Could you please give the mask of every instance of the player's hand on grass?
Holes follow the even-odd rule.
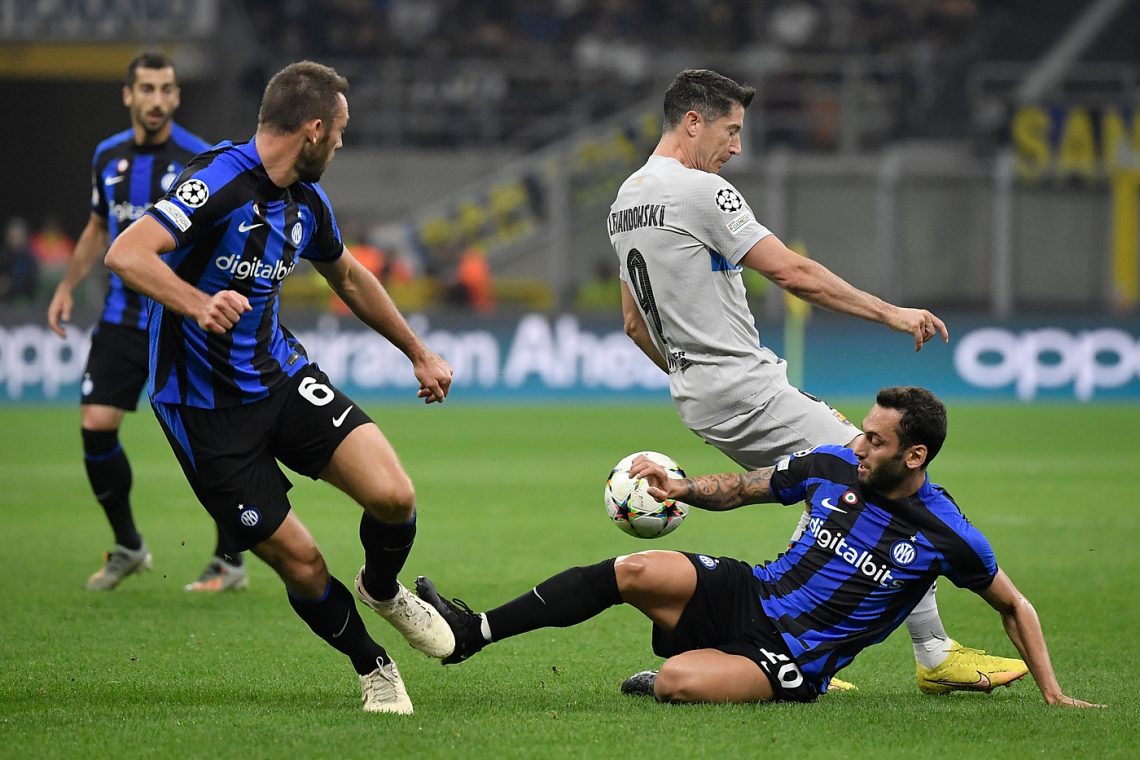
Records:
[[[943,341],[948,343],[949,339],[948,329],[941,319],[927,310],[899,307],[895,315],[888,323],[889,327],[897,331],[910,333],[915,339],[915,350],[920,351],[924,343],[934,338],[936,334],[941,334]]]
[[[1108,705],[1102,704],[1092,703],[1077,699],[1062,694],[1057,698],[1048,703],[1054,706],[1076,708],[1106,708]]]
[[[629,469],[630,478],[643,479],[648,480],[649,486],[646,492],[659,503],[668,498],[678,498],[683,489],[680,485],[683,481],[668,477],[666,470],[659,464],[643,455],[639,455],[633,461]]]
[[[201,313],[197,317],[196,321],[201,328],[209,332],[217,334],[223,334],[232,328],[239,320],[242,314],[251,310],[251,306],[247,297],[233,290],[222,290],[210,297]]]
[[[413,361],[413,369],[420,386],[417,392],[417,397],[422,398],[426,405],[434,402],[442,403],[448,394],[452,380],[453,370],[447,362],[435,353],[428,351]]]
[[[70,289],[61,283],[54,293],[48,308],[48,322],[50,329],[62,338],[66,338],[66,332],[61,323],[70,321],[73,303]]]

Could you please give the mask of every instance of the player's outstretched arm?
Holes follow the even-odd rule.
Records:
[[[741,263],[759,272],[783,289],[816,306],[883,324],[896,331],[908,333],[914,337],[916,350],[920,350],[923,344],[939,334],[945,342],[949,340],[948,330],[942,320],[928,310],[898,307],[853,286],[819,263],[791,251],[774,235],[767,235],[755,244],[742,259]]]
[[[161,259],[160,254],[174,249],[174,239],[160,223],[148,215],[143,215],[116,238],[106,256],[105,262],[128,286],[162,304],[173,311],[196,320],[200,328],[216,334],[224,333],[236,324],[242,313],[252,310],[245,295],[229,290],[223,290],[211,296],[183,280]]]
[[[1014,586],[1004,571],[999,569],[991,585],[979,593],[1001,616],[1007,634],[1024,659],[1048,704],[1069,707],[1105,707],[1070,697],[1064,694],[1054,674],[1039,619],[1033,606]]]
[[[669,498],[678,499],[692,506],[712,511],[725,511],[749,504],[776,501],[770,489],[770,480],[775,468],[771,467],[740,473],[727,473],[692,477],[683,479],[669,478],[663,467],[644,456],[635,458],[630,468],[631,477],[648,479],[650,486],[646,492],[659,501]]]
[[[109,240],[109,231],[105,220],[96,214],[92,213],[76,244],[65,273],[55,290],[48,308],[48,325],[59,337],[67,337],[62,323],[70,321],[73,305],[72,293],[75,287],[84,280],[99,257],[106,252]]]
[[[624,327],[626,333],[640,349],[664,372],[668,373],[667,363],[651,340],[647,326],[627,285],[624,281],[619,281],[621,293]]]
[[[449,392],[453,371],[446,361],[428,348],[410,327],[378,279],[352,255],[347,246],[340,257],[332,262],[313,262],[316,269],[326,280],[330,286],[360,320],[388,340],[405,354],[413,364],[413,371],[420,384],[417,394],[426,404],[443,402]]]

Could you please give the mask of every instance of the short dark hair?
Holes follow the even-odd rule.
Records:
[[[665,93],[664,102],[664,130],[668,131],[678,125],[686,112],[693,110],[711,122],[724,116],[738,103],[745,108],[749,106],[756,92],[754,87],[739,84],[735,81],[714,71],[705,69],[685,69],[677,75]]]
[[[175,68],[173,60],[164,53],[156,51],[148,51],[139,54],[128,64],[125,84],[128,88],[132,88],[137,78],[137,72],[138,68],[153,69]]]
[[[877,405],[884,408],[897,410],[903,412],[899,424],[900,448],[921,443],[927,447],[926,466],[932,461],[940,450],[946,438],[948,424],[946,407],[931,391],[920,387],[888,387],[880,390],[876,398]]]
[[[306,60],[290,64],[274,75],[266,86],[259,111],[258,124],[281,133],[293,133],[310,119],[319,118],[329,122],[335,117],[338,105],[338,95],[348,91],[348,80],[329,66]]]

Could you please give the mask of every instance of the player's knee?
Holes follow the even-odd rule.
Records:
[[[410,479],[405,475],[387,484],[371,496],[363,506],[374,517],[384,522],[394,523],[405,522],[411,519],[415,510],[415,489]]]
[[[654,685],[656,699],[663,702],[689,702],[697,700],[696,686],[692,671],[692,669],[668,659],[662,664]]]
[[[85,430],[105,432],[117,432],[121,426],[123,412],[115,408],[99,405],[85,405],[81,405],[81,428]]]
[[[643,552],[619,557],[615,561],[614,567],[619,591],[620,593],[644,591],[650,586],[651,562]]]

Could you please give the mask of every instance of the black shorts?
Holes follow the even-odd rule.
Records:
[[[696,589],[674,629],[668,632],[654,625],[653,630],[653,651],[659,656],[667,658],[696,649],[713,649],[750,659],[762,669],[773,687],[775,701],[811,702],[818,698],[818,690],[801,673],[760,603],[756,580],[748,563],[732,558],[685,553],[698,572]]]
[[[149,337],[146,330],[104,322],[100,322],[93,333],[81,388],[81,405],[104,405],[130,411],[135,411],[148,377]]]
[[[213,409],[156,403],[151,405],[195,493],[216,521],[245,551],[270,537],[282,523],[291,508],[286,494],[292,485],[277,462],[315,480],[349,432],[372,421],[350,398],[335,388],[318,366],[310,364],[266,399],[243,406]]]

